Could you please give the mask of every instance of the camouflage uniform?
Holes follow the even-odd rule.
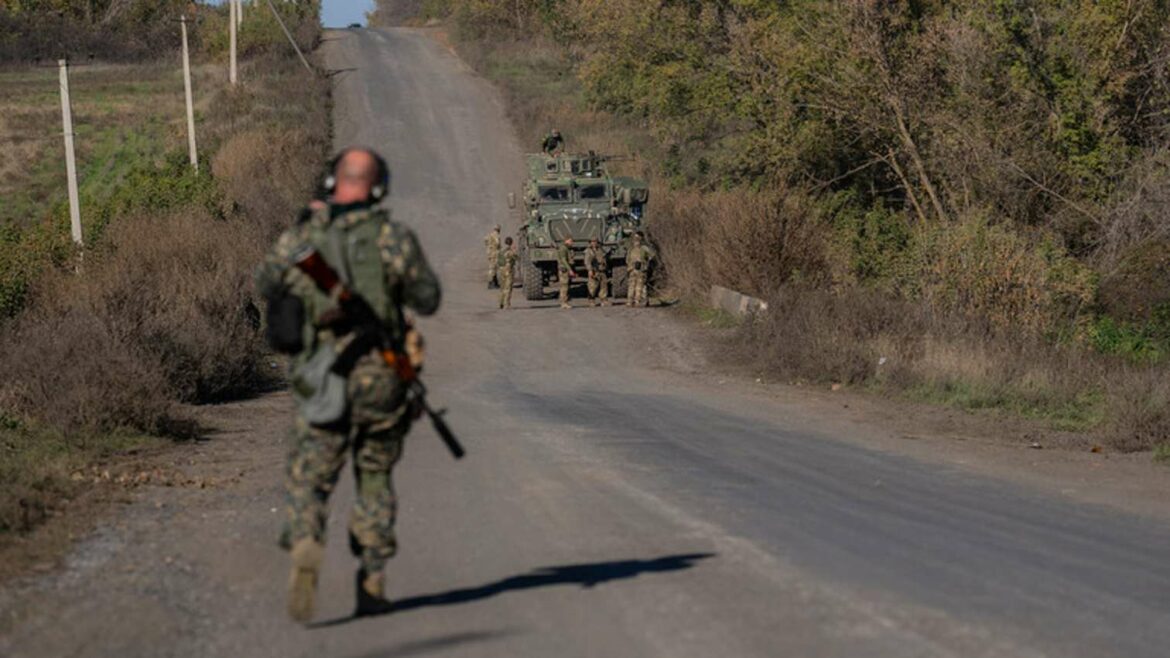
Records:
[[[559,300],[562,308],[570,308],[569,296],[570,280],[573,271],[572,266],[572,254],[569,246],[562,243],[557,248],[558,277],[559,289]]]
[[[497,263],[501,247],[500,233],[498,229],[490,232],[484,239],[485,248],[488,265],[488,273],[487,277],[489,286],[498,283]]]
[[[511,308],[511,300],[513,288],[513,279],[517,255],[513,249],[506,248],[501,250],[498,260],[500,292],[499,308],[503,309],[507,308]]]
[[[323,426],[312,424],[298,414],[289,456],[286,484],[286,520],[281,543],[287,548],[306,538],[324,544],[328,502],[348,452],[352,451],[357,493],[350,521],[350,547],[367,574],[380,574],[397,545],[394,530],[396,502],[390,472],[402,455],[404,438],[411,424],[406,387],[375,349],[358,359],[346,380],[347,411],[339,421]],[[364,296],[396,339],[404,339],[403,305],[427,316],[437,310],[441,296],[439,282],[427,263],[413,232],[391,219],[386,211],[359,205],[322,208],[283,234],[256,273],[257,291],[269,298],[286,289],[304,301],[306,349],[294,360],[294,370],[317,349],[343,350],[354,338],[353,332],[329,325],[330,312],[336,312],[336,300],[322,293],[294,266],[293,257],[304,245],[312,245],[358,294]]]
[[[599,302],[603,305],[608,305],[607,255],[600,246],[595,247],[591,245],[584,251],[584,260],[586,269],[588,273],[588,280],[587,285],[589,298],[592,305],[596,306]]]
[[[647,295],[647,271],[651,261],[654,257],[654,252],[648,247],[642,244],[636,237],[632,242],[626,258],[627,272],[627,307],[644,307],[648,304]]]

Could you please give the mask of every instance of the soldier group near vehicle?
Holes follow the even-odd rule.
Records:
[[[485,239],[488,249],[489,268],[488,277],[488,287],[500,287],[499,309],[510,309],[515,269],[518,257],[512,236],[506,237],[501,247],[492,249],[493,237],[497,245],[501,228],[497,225]],[[627,308],[648,307],[647,273],[657,254],[646,244],[643,232],[638,231],[630,236],[625,261],[627,272]],[[590,306],[611,306],[609,257],[596,238],[591,238],[583,256],[583,263],[586,273],[586,289]],[[571,238],[566,238],[557,248],[558,301],[561,309],[572,309],[570,291],[572,281],[578,277],[575,270]]]
[[[522,220],[514,247],[500,250],[499,226],[485,238],[489,289],[499,282],[507,262],[514,263],[527,300],[543,300],[547,286],[556,285],[560,308],[571,308],[570,293],[573,283],[583,279],[591,306],[609,305],[613,296],[626,296],[629,308],[647,306],[647,278],[655,255],[640,231],[649,195],[649,184],[636,178],[610,174],[609,163],[629,158],[620,156],[565,152],[565,139],[558,129],[551,129],[541,143],[541,152],[527,155],[528,177],[523,187]],[[510,293],[507,302],[501,294],[500,308],[510,307]],[[516,196],[509,197],[510,208],[517,209]]]

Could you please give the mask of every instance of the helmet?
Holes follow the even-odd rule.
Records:
[[[362,151],[368,153],[374,158],[376,165],[375,181],[371,189],[370,196],[375,201],[379,201],[389,194],[391,179],[389,166],[385,159],[370,148],[360,147],[348,147],[339,152],[329,163],[325,178],[322,183],[323,190],[328,194],[332,194],[336,188],[337,181],[336,170],[342,159],[351,152]]]

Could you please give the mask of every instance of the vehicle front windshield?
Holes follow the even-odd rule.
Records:
[[[606,186],[603,184],[598,184],[596,185],[587,185],[579,187],[579,198],[582,200],[601,200],[606,198]]]
[[[570,195],[568,187],[562,186],[542,186],[539,190],[541,200],[547,202],[561,202],[570,200]]]

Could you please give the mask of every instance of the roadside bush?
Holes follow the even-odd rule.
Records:
[[[1110,419],[1105,429],[1105,438],[1112,447],[1124,451],[1150,450],[1158,446],[1170,445],[1170,367],[1140,367],[1120,372],[1110,381],[1109,394]]]
[[[306,164],[321,160],[325,142],[321,136],[299,128],[270,127],[243,131],[229,138],[211,159],[211,170],[223,190],[224,212],[229,216],[245,216],[269,230],[267,237],[272,237],[271,230],[285,227],[309,197],[313,176],[306,176]]]
[[[901,274],[901,289],[911,298],[921,299],[941,314],[985,319],[993,326],[1011,333],[1018,332],[1034,335],[1055,332],[1069,333],[1075,321],[1094,302],[1096,277],[1091,270],[1065,254],[1064,250],[1051,240],[1031,241],[1009,226],[991,224],[983,216],[973,215],[954,225],[932,225],[916,233],[907,270]]]
[[[650,224],[651,238],[659,246],[661,263],[675,285],[688,292],[704,295],[712,283],[763,297],[792,279],[807,282],[822,279],[828,269],[824,249],[827,230],[817,211],[801,192],[778,188],[757,193],[744,190],[712,192],[656,190],[653,196],[655,221]]]
[[[753,364],[761,371],[771,372],[792,380],[841,383],[858,385],[872,382],[880,372],[887,373],[896,366],[916,358],[922,350],[921,338],[927,325],[925,317],[918,309],[892,296],[853,288],[838,295],[824,289],[791,284],[768,296],[768,310],[742,325],[734,341],[744,362]]]
[[[287,225],[316,182],[328,137],[327,82],[307,77],[294,61],[253,63],[257,72],[248,92],[220,91],[230,102],[215,102],[223,127],[205,132],[214,175],[194,175],[180,154],[134,169],[109,200],[92,211],[85,259],[66,258],[69,266],[46,271],[31,285],[27,309],[0,329],[0,367],[11,375],[0,383],[0,411],[29,426],[66,434],[94,435],[121,429],[152,433],[187,432],[178,403],[201,403],[250,394],[265,386],[271,376],[252,298],[250,274],[277,231]],[[60,225],[45,233],[68,235]]]

